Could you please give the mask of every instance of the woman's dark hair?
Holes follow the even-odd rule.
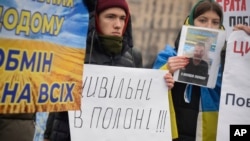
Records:
[[[204,1],[199,3],[195,8],[193,12],[193,20],[202,14],[208,11],[212,11],[211,10],[215,12],[220,18],[221,23],[222,25],[223,19],[223,12],[221,6],[216,2],[212,0],[204,0]]]

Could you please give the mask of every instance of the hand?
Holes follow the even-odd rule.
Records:
[[[171,90],[174,86],[174,80],[172,74],[168,72],[169,73],[166,73],[164,77],[166,84],[168,88],[168,90]]]
[[[185,68],[185,67],[189,62],[189,58],[184,56],[173,56],[175,57],[170,57],[168,61],[168,68],[169,72],[173,74],[176,70],[180,69]]]
[[[248,34],[250,35],[250,26],[245,25],[241,24],[237,24],[239,25],[235,25],[233,29],[233,31],[239,30],[243,30]]]

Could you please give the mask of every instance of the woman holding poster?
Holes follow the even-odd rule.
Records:
[[[222,69],[223,65],[222,63],[217,80],[216,86],[214,89],[177,82],[176,81],[172,91],[172,96],[176,115],[177,125],[179,137],[177,140],[186,141],[193,141],[197,140],[210,141],[214,141],[216,138],[216,134],[218,114],[220,93],[222,76]],[[223,23],[223,12],[219,4],[212,0],[200,0],[195,4],[186,20],[184,24],[186,25],[216,29],[220,29],[224,30],[222,23]],[[154,65],[154,68],[160,68],[165,65],[171,73],[183,68],[189,63],[188,58],[183,56],[176,56],[180,40],[180,32],[175,42],[175,49],[167,45],[164,51],[160,52]],[[224,58],[224,56],[221,57]]]

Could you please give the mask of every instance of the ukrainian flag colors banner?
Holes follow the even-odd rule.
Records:
[[[0,87],[0,113],[26,113],[48,111],[58,111],[75,110],[80,108],[82,88],[82,79],[86,45],[86,37],[88,25],[88,12],[81,0],[1,0],[0,3]]]

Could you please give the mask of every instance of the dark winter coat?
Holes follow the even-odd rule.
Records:
[[[0,141],[32,141],[34,136],[35,128],[35,114],[0,114]]]
[[[112,56],[106,54],[99,42],[98,35],[96,34],[94,12],[90,11],[90,17],[88,30],[87,41],[86,55],[85,60],[85,64],[107,65],[108,66],[121,66],[126,67],[141,68],[142,66],[142,57],[140,52],[133,48],[131,19],[130,21],[130,18],[123,39],[123,48],[121,54],[116,55]],[[44,136],[45,139],[50,139],[50,141],[70,141],[70,133],[69,124],[68,113],[66,112],[57,112],[53,113],[50,113],[49,116],[47,123],[46,130]]]

